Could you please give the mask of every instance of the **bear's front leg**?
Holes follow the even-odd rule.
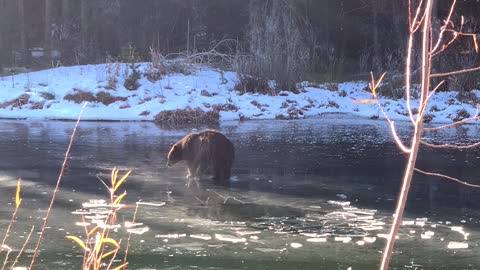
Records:
[[[196,162],[187,162],[187,167],[188,167],[187,171],[188,173],[186,177],[188,179],[192,179],[197,177],[197,174],[196,176],[198,166]]]

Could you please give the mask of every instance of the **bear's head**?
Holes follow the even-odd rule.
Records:
[[[172,166],[179,162],[183,159],[182,150],[182,145],[178,144],[171,145],[171,148],[168,154],[167,168],[168,167]]]

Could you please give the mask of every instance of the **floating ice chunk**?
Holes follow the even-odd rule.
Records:
[[[307,237],[312,238],[326,237],[330,235],[329,233],[317,234],[319,233],[301,233],[299,234]]]
[[[463,227],[459,226],[452,226],[451,229],[452,231],[456,231],[462,233],[463,231]]]
[[[283,249],[279,249],[267,248],[254,248],[255,250],[266,253],[269,252],[280,252],[284,251]]]
[[[346,206],[347,206],[351,204],[349,201],[336,201],[330,200],[326,202],[333,205]]]
[[[316,237],[318,238],[310,238],[306,239],[306,241],[316,243],[322,243],[327,242],[327,238],[324,237],[320,238]]]
[[[91,223],[87,222],[77,222],[74,224],[78,226],[85,227],[91,225]]]
[[[417,232],[414,230],[410,230],[409,233],[414,234]]]
[[[250,236],[250,239],[254,240],[258,240],[259,238],[259,237],[255,235],[251,235],[253,236]]]
[[[192,238],[204,240],[210,240],[213,238],[210,235],[206,234],[191,234],[190,237]]]
[[[352,238],[348,236],[338,236],[334,238],[335,241],[340,242],[347,243],[351,242]]]
[[[361,246],[365,245],[365,241],[361,240],[359,240],[355,243],[360,246]]]
[[[361,227],[363,230],[368,231],[382,230],[383,228],[383,226],[364,226],[366,227]]]
[[[166,205],[166,203],[165,202],[157,203],[147,202],[143,202],[139,201],[141,202],[136,202],[137,205],[141,205],[154,206],[160,207]]]
[[[423,234],[430,236],[434,236],[435,233],[432,231],[427,231]]]
[[[87,202],[83,203],[82,204],[83,207],[86,208],[106,207],[107,207],[110,205],[106,203],[106,200],[102,199],[99,200],[91,200]]]
[[[140,227],[138,228],[133,228],[127,229],[127,232],[135,234],[143,234],[148,231],[149,231],[149,227]]]
[[[144,223],[134,223],[127,221],[124,223],[124,226],[127,228],[135,227],[144,225],[142,224]]]
[[[221,241],[223,241],[235,243],[246,242],[246,238],[242,238],[231,235],[221,234],[215,234],[215,238]]]
[[[415,225],[420,227],[424,227],[426,223],[424,222],[426,221],[415,221]]]
[[[299,248],[303,246],[302,244],[298,243],[292,243],[289,245],[293,248]]]
[[[337,197],[344,200],[348,198],[347,195],[343,194],[336,194],[336,198]]]
[[[186,237],[186,234],[168,234],[164,235],[155,235],[155,238],[179,238]]]
[[[376,237],[364,237],[363,240],[368,243],[374,243],[376,241]]]
[[[243,236],[246,235],[250,235],[259,234],[262,232],[260,231],[237,231],[236,233],[239,235]]]
[[[27,267],[19,266],[17,267],[13,267],[12,270],[28,270],[28,268]]]
[[[402,225],[407,226],[411,226],[415,224],[415,221],[411,220],[404,220],[402,223]]]
[[[447,248],[452,249],[464,249],[469,247],[468,243],[462,242],[456,242],[452,241],[448,244]]]
[[[387,234],[377,234],[377,237],[382,238],[388,239],[389,235]],[[399,237],[397,234],[396,239],[399,239]]]
[[[421,239],[431,239],[432,236],[431,235],[421,234],[420,237],[421,235]]]

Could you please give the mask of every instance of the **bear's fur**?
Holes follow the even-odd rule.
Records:
[[[231,169],[234,159],[234,148],[233,144],[226,136],[219,132],[212,130],[208,130],[197,133],[192,133],[187,135],[172,146],[168,154],[168,161],[167,166],[171,166],[183,160],[187,162],[188,172],[187,178],[200,179],[205,173],[210,172],[213,176],[214,184],[228,186],[231,173]]]

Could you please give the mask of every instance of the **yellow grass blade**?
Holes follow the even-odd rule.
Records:
[[[116,183],[116,181],[118,174],[119,170],[115,167],[114,169],[113,167],[111,178],[112,187],[114,187]]]
[[[127,178],[130,174],[133,171],[129,170],[115,185],[114,187],[114,191],[116,191]]]
[[[102,259],[104,259],[109,256],[116,253],[117,251],[118,250],[115,250],[111,251],[102,255],[101,258]]]
[[[71,240],[75,242],[81,247],[85,250],[87,251],[91,251],[90,250],[85,244],[82,240],[75,236],[66,236],[66,238]]]
[[[21,188],[21,184],[20,186],[21,180],[21,178],[19,178],[17,183],[17,187],[15,201],[16,208],[18,208],[21,202],[20,194]]]
[[[117,249],[121,247],[119,246],[118,242],[115,239],[111,238],[104,238],[102,239],[101,240],[102,244],[110,244],[114,245]]]
[[[98,228],[99,230],[99,226],[95,226],[94,228],[90,230],[87,234],[89,236],[93,234]]]
[[[126,195],[127,194],[125,191],[124,193],[117,197],[113,203],[113,206],[117,206]]]
[[[117,270],[124,269],[128,264],[128,262],[125,263],[111,270]]]

